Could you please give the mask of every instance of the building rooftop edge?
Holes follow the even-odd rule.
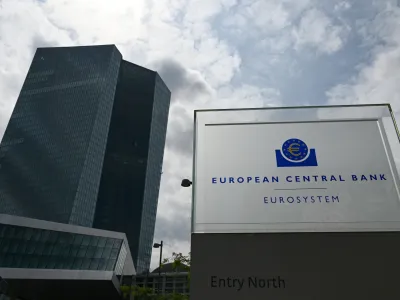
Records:
[[[131,64],[153,73],[159,76],[166,86],[171,93],[171,91],[170,90],[163,79],[158,71],[150,69],[147,67],[142,66],[138,64],[125,60],[121,52],[118,48],[116,44],[101,44],[97,45],[80,45],[66,46],[62,46],[42,47],[37,47],[36,50],[41,49],[60,49],[77,48],[81,48],[100,47],[113,47],[120,53],[122,58],[121,60],[122,62]]]
[[[158,273],[140,274],[136,274],[135,277],[138,278],[150,278],[157,277],[161,276],[161,277],[165,276],[169,277],[178,276],[176,277],[181,276],[187,275],[190,273],[186,271],[182,271],[180,272],[161,272],[160,276]]]
[[[80,48],[97,47],[114,47],[118,49],[116,45],[114,44],[99,44],[97,45],[82,45],[64,46],[60,46],[42,47],[37,47],[37,49],[49,49],[58,48],[56,49],[63,48]]]
[[[55,280],[59,279],[66,280],[109,280],[116,276],[113,271],[84,270],[78,270],[56,269],[40,269],[18,268],[0,268],[0,274],[3,278],[12,279],[51,279]]]
[[[0,214],[0,224],[14,225],[17,226],[30,227],[40,229],[50,230],[57,231],[74,233],[91,235],[107,237],[125,239],[126,241],[126,237],[125,233],[105,230],[94,228],[75,225],[42,220],[24,217],[12,215],[4,214]]]

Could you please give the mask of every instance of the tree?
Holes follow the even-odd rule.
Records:
[[[172,261],[174,271],[175,270],[179,270],[177,269],[182,268],[186,271],[190,273],[191,260],[191,256],[190,252],[185,256],[181,253],[177,253],[173,252],[171,257],[169,258],[164,259],[162,265],[161,264],[161,269],[162,271],[162,266],[167,263],[171,263]]]
[[[134,296],[134,300],[187,300],[190,298],[186,295],[175,293],[163,295],[157,294],[156,293],[153,289],[145,287],[123,285],[122,287],[121,285],[121,292],[124,299],[129,299],[128,296],[130,295]]]
[[[137,286],[130,286],[124,285],[120,287],[124,300],[125,299],[127,299],[129,295],[133,295],[135,299],[145,300],[156,299],[153,290],[149,288]]]
[[[162,266],[167,263],[171,263],[172,261],[173,270],[176,271],[180,269],[182,269],[188,272],[188,283],[190,283],[190,277],[191,257],[191,253],[189,252],[186,256],[181,253],[179,253],[173,252],[171,257],[169,258],[164,259],[162,264],[161,267],[161,272],[162,270]]]
[[[123,285],[121,288],[121,292],[125,300],[129,295],[133,295],[136,300],[187,300],[190,298],[186,295],[180,294],[175,293],[163,295],[157,294],[153,289],[145,287],[136,286],[132,286]],[[191,257],[190,252],[186,256],[181,253],[177,253],[173,252],[171,257],[167,258],[162,261],[161,268],[161,272],[163,265],[172,262],[172,266],[174,271],[182,269],[188,272],[188,283],[190,280],[190,273]]]

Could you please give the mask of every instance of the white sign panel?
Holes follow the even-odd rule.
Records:
[[[380,120],[366,120],[283,123],[211,124],[205,124],[197,129],[195,172],[194,232],[252,232],[274,230],[355,229],[366,230],[376,228],[396,227],[400,219],[400,206],[397,173]]]

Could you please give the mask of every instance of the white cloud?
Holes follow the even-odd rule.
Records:
[[[255,24],[262,32],[266,33],[277,32],[293,24],[293,20],[305,9],[311,5],[311,1],[307,0],[299,0],[295,1],[289,0],[264,0],[252,1],[248,0],[243,2],[243,8],[238,8],[238,14],[246,17],[248,21]]]
[[[391,103],[395,111],[400,112],[400,75],[399,71],[400,67],[400,8],[396,7],[389,7],[378,15],[368,27],[361,28],[364,39],[370,40],[373,39],[376,45],[371,52],[372,59],[370,63],[360,66],[358,73],[347,83],[343,83],[339,84],[327,91],[327,95],[331,104],[346,104]]]
[[[219,13],[223,6],[220,1],[208,0],[190,0],[187,4],[185,18],[185,22],[195,22],[193,23],[205,21]]]
[[[314,8],[307,11],[301,18],[299,26],[291,31],[295,40],[295,49],[301,49],[305,47],[312,47],[316,48],[318,52],[322,53],[331,54],[341,49],[344,44],[347,35],[347,31],[344,26],[334,25],[332,21],[325,13],[320,10]]]
[[[284,8],[282,3],[278,4],[271,1],[254,1],[247,9],[247,16],[254,21],[255,24],[260,28],[266,31],[274,31],[282,29],[286,26],[290,24],[289,15],[288,11]]]
[[[237,88],[233,88],[228,86],[221,89],[220,90],[217,96],[218,97],[213,104],[210,103],[213,108],[239,108],[243,107],[243,103],[246,103],[246,107],[257,108],[257,107],[276,106],[282,105],[280,97],[280,92],[274,89],[270,88],[259,88],[255,86],[247,85],[243,85]]]
[[[346,1],[342,1],[342,2],[335,4],[334,9],[336,11],[345,11],[351,8],[351,4],[350,3]]]
[[[245,0],[240,2],[235,8],[235,10],[226,15],[223,20],[223,25],[232,30],[238,31],[245,35],[257,36],[261,33],[264,36],[277,33],[281,33],[281,31],[293,25],[292,22],[304,9],[310,5],[311,1],[307,0],[259,0],[253,1],[249,0]]]
[[[338,24],[335,23],[335,16],[329,16],[319,8],[318,2],[310,0],[262,0],[254,1],[246,0],[241,2],[236,8],[234,13],[227,14],[223,21],[223,26],[233,33],[237,33],[241,36],[246,39],[250,37],[256,40],[255,47],[262,47],[269,52],[282,54],[287,50],[293,48],[299,50],[315,49],[317,53],[328,54],[333,54],[342,48],[345,42],[349,32],[349,28],[344,24],[339,15],[337,16]],[[350,8],[349,4],[344,1],[335,5],[335,11],[342,11]]]
[[[35,5],[30,1],[4,1],[0,10],[0,97],[0,137],[2,137],[5,128],[26,74],[35,50],[39,45],[47,45],[74,44],[67,32],[56,27],[50,22],[39,5]]]
[[[123,0],[118,1],[118,5],[110,5],[110,1],[105,0],[89,1],[73,1],[54,0],[45,2],[41,5],[43,12],[50,21],[57,27],[75,32],[75,38],[78,44],[105,43],[123,43],[130,39],[139,37],[142,31],[142,24],[141,19],[145,11],[145,0],[135,0],[135,2]]]

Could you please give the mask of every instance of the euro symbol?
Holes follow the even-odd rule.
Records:
[[[299,152],[300,148],[300,144],[296,143],[292,143],[288,148],[289,153],[294,156],[299,156],[302,154]]]

